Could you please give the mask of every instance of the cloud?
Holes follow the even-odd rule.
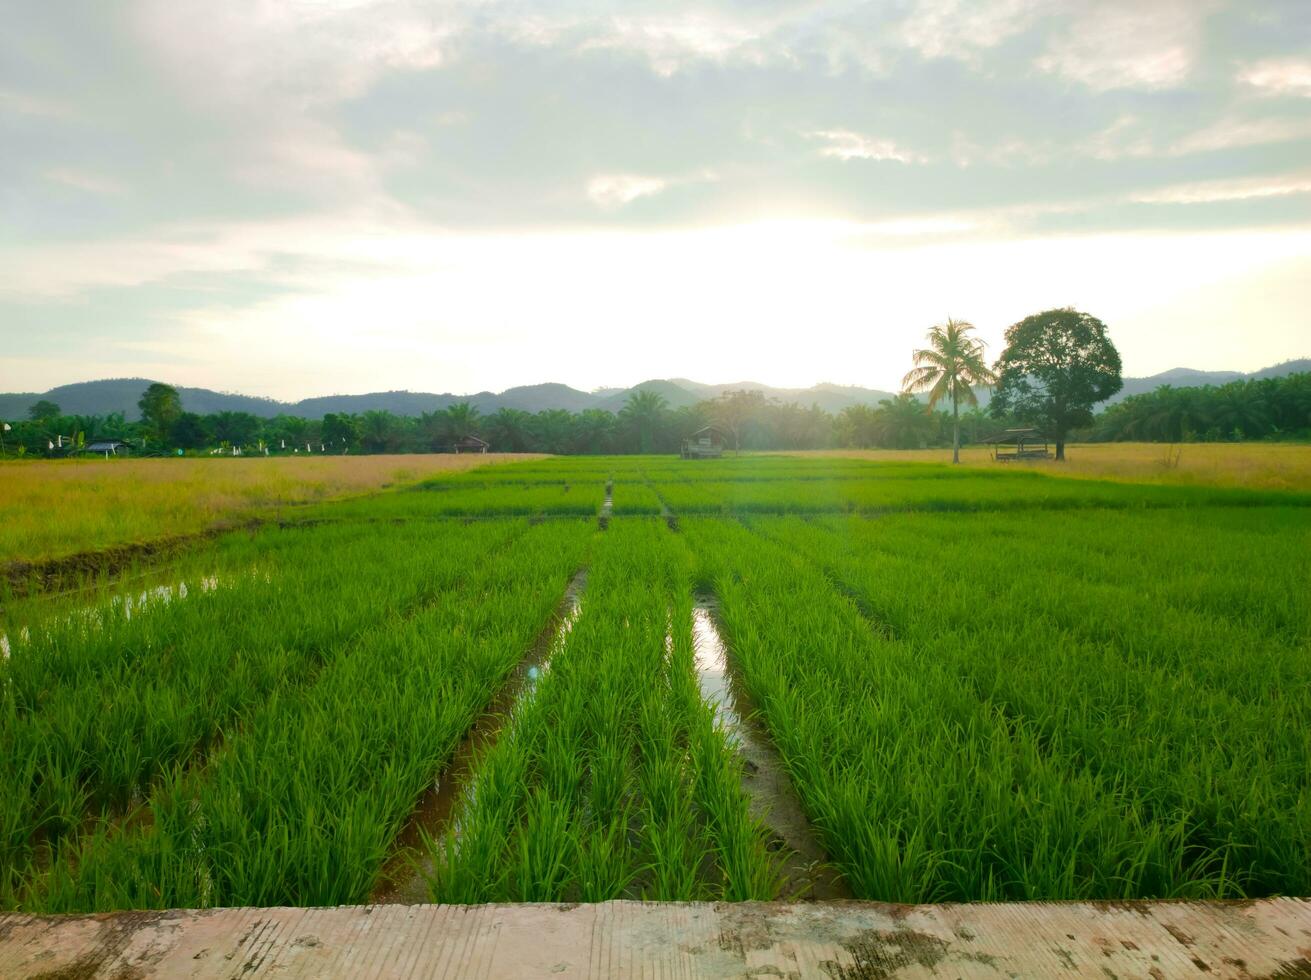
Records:
[[[828,144],[819,150],[822,156],[833,157],[844,161],[855,159],[879,161],[893,161],[905,164],[927,163],[929,158],[903,147],[890,139],[869,137],[847,130],[819,130],[808,134],[810,138],[824,141]]]
[[[464,30],[468,18],[463,4],[446,4],[431,9],[407,0],[353,0],[325,3],[284,3],[267,0],[227,0],[218,4],[200,0],[147,0],[137,9],[136,31],[194,100],[212,104],[249,108],[252,102],[313,105],[358,95],[380,77],[391,71],[431,69],[443,63],[449,43]]]
[[[1273,58],[1259,61],[1244,68],[1237,77],[1240,82],[1260,90],[1261,94],[1269,96],[1290,96],[1311,97],[1311,59],[1283,58]]]
[[[1201,204],[1237,201],[1311,193],[1311,172],[1281,176],[1205,181],[1176,185],[1157,190],[1132,194],[1129,199],[1137,203],[1164,204]]]
[[[616,16],[601,24],[594,35],[580,44],[580,50],[612,49],[637,53],[646,58],[655,74],[669,78],[693,61],[723,62],[731,58],[756,63],[762,63],[768,55],[759,45],[763,32],[751,24],[705,13],[685,13],[652,17]]]
[[[982,50],[992,48],[1029,27],[1041,11],[1041,4],[1036,0],[919,0],[898,26],[896,34],[899,41],[929,58],[952,58],[967,60],[974,57]]]
[[[1170,145],[1169,155],[1180,155],[1311,139],[1311,116],[1295,118],[1268,118],[1248,119],[1233,117],[1223,119],[1213,124],[1180,137]]]
[[[1083,151],[1096,159],[1110,161],[1135,158],[1178,157],[1255,146],[1262,146],[1311,139],[1311,117],[1247,117],[1239,115],[1226,115],[1203,127],[1180,133],[1164,132],[1160,121],[1130,114],[1120,117],[1085,140],[1082,145]]]
[[[1209,5],[1188,0],[1117,0],[1087,4],[1083,12],[1070,20],[1068,28],[1050,39],[1045,52],[1034,63],[1039,70],[1066,78],[1097,92],[1119,89],[1166,89],[1180,86],[1187,80],[1199,55],[1202,20]]]
[[[593,203],[604,209],[616,209],[627,205],[640,198],[657,194],[666,189],[668,183],[660,178],[626,174],[594,176],[587,184],[586,193]]]

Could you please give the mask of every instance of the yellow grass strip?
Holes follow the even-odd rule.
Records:
[[[1123,482],[1236,487],[1275,490],[1311,490],[1311,445],[1280,443],[1205,443],[1167,444],[1122,442],[1066,444],[1067,460],[1063,463],[1036,461],[999,464],[992,461],[985,447],[962,448],[962,465],[984,467],[1021,467],[1067,477],[1116,480]],[[950,463],[951,449],[871,450],[847,449],[793,452],[786,455]]]
[[[281,507],[370,492],[386,487],[415,482],[436,473],[460,471],[478,466],[543,457],[530,454],[420,454],[412,455],[22,461],[0,463],[0,565],[15,561],[32,562],[203,531],[218,526],[276,513]]]

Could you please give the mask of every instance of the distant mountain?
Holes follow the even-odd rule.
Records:
[[[153,381],[142,378],[128,378],[91,381],[59,386],[41,394],[0,394],[0,418],[24,418],[30,405],[40,399],[54,401],[66,414],[85,415],[103,415],[119,411],[129,419],[139,418],[137,403],[143,392]],[[221,411],[242,411],[264,417],[271,417],[286,409],[281,403],[268,399],[232,393],[217,392],[209,389],[176,386],[186,410],[200,414],[209,414]]]
[[[1107,402],[1114,403],[1132,395],[1146,393],[1164,385],[1175,387],[1199,387],[1209,385],[1220,385],[1239,380],[1253,380],[1285,376],[1289,374],[1311,371],[1311,359],[1304,358],[1284,362],[1248,374],[1231,371],[1205,371],[1186,368],[1175,368],[1147,377],[1137,378],[1125,377],[1123,389]]]
[[[700,394],[675,381],[655,379],[642,382],[630,389],[623,389],[600,400],[595,407],[617,413],[622,409],[630,394],[639,391],[652,391],[662,396],[671,408],[676,409],[689,406],[708,397]]]
[[[1282,377],[1290,374],[1311,372],[1311,358],[1301,358],[1287,361],[1252,373],[1249,377],[1255,379],[1262,379],[1274,377]]]
[[[511,388],[497,395],[485,392],[481,394],[495,402],[495,408],[508,407],[533,412],[561,409],[575,413],[597,406],[597,399],[595,395],[580,391],[560,383],[546,383],[536,385]]]
[[[313,397],[293,403],[201,388],[177,387],[185,410],[205,415],[223,411],[241,411],[267,418],[282,414],[319,418],[328,413],[360,413],[374,409],[410,416],[442,410],[452,404],[467,400],[485,415],[506,407],[532,412],[560,409],[576,413],[592,407],[618,413],[633,390],[657,391],[675,410],[739,389],[758,390],[782,402],[819,406],[832,414],[855,404],[875,404],[895,393],[880,390],[823,383],[807,388],[777,388],[749,381],[730,384],[707,384],[684,378],[647,380],[631,388],[605,388],[589,393],[556,382],[517,387],[498,393],[487,391],[466,395],[395,391]],[[0,394],[0,419],[21,419],[35,401],[45,399],[57,403],[66,414],[95,415],[122,412],[129,420],[138,418],[137,401],[151,380],[141,378],[90,381],[60,386],[43,393]],[[1111,402],[1167,384],[1180,387],[1220,384],[1239,379],[1277,377],[1311,370],[1311,359],[1297,359],[1249,373],[1178,368],[1145,378],[1126,377],[1123,388]]]

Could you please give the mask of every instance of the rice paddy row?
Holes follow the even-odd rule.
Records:
[[[1311,499],[1287,493],[1104,484],[1024,472],[977,473],[940,466],[772,458],[689,463],[633,458],[536,461],[455,475],[404,490],[312,508],[309,523],[214,539],[187,560],[211,571],[213,586],[171,600],[38,615],[0,663],[0,906],[36,911],[365,902],[406,862],[434,901],[796,898],[787,853],[748,790],[752,764],[700,686],[693,642],[693,595],[713,595],[736,683],[750,698],[844,892],[893,901],[1261,895],[1311,892]],[[581,568],[588,571],[576,618],[553,642],[548,664],[474,756],[450,810],[424,824],[424,804],[463,740],[556,617],[562,596]],[[613,521],[597,524],[611,481]],[[667,508],[677,514],[677,534],[655,517]]]

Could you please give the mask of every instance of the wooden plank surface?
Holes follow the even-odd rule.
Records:
[[[1231,903],[1163,902],[898,906],[865,902],[720,904],[611,902],[593,905],[375,906],[310,909],[288,908],[142,912],[60,917],[0,915],[0,978],[257,978],[596,977],[692,978],[697,977],[1156,977],[1311,978],[1311,902],[1293,898]]]

